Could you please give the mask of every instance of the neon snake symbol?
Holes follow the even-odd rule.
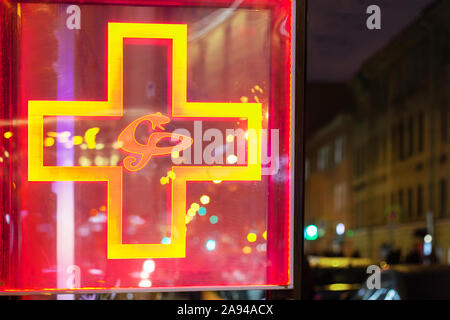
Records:
[[[135,137],[135,132],[138,126],[142,123],[152,124],[151,125],[152,130],[158,129],[165,130],[164,125],[170,122],[170,118],[158,112],[158,113],[148,115],[138,118],[131,123],[120,133],[117,141],[121,144],[121,149],[131,154],[127,156],[123,159],[123,166],[129,171],[137,171],[143,168],[153,156],[163,155],[167,155],[173,152],[179,152],[190,147],[193,143],[193,139],[187,136],[174,133],[164,132],[152,132],[149,136],[145,145],[137,141]],[[180,141],[179,143],[173,146],[161,147],[157,144],[164,139],[171,139],[171,141]]]
[[[185,219],[187,208],[186,192],[188,181],[261,181],[261,147],[262,103],[206,102],[187,102],[187,25],[177,24],[120,23],[108,22],[107,33],[107,99],[103,101],[62,101],[28,100],[28,181],[75,181],[106,182],[108,215],[107,216],[107,259],[186,258],[186,224]],[[79,166],[69,167],[44,165],[44,116],[123,117],[123,41],[128,38],[151,39],[170,39],[172,43],[170,58],[172,65],[170,70],[172,106],[168,117],[158,114],[143,117],[130,124],[119,137],[124,151],[130,153],[129,158],[125,163],[129,170],[139,170],[155,154],[166,154],[189,147],[194,141],[179,136],[182,144],[167,148],[158,147],[157,143],[162,139],[177,136],[159,129],[173,118],[195,118],[228,119],[246,118],[248,130],[255,131],[256,135],[249,135],[247,147],[248,161],[247,166],[209,166],[179,165],[170,167],[177,178],[171,182],[171,244],[152,243],[132,244],[123,242],[123,197],[124,189],[123,176],[124,166]],[[141,144],[135,141],[135,129],[144,121],[151,124],[158,132],[147,140],[147,144]]]

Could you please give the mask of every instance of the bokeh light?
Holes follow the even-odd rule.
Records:
[[[155,269],[155,262],[153,260],[149,259],[150,260],[146,260],[143,265],[143,270],[148,273],[152,273]]]
[[[188,216],[193,217],[196,215],[196,211],[194,209],[190,208],[189,210],[188,208],[187,214]]]
[[[12,132],[8,131],[4,133],[4,137],[7,139],[11,138],[13,136]]]
[[[313,225],[310,225],[305,228],[305,239],[308,240],[313,240],[317,239],[318,235],[318,230],[317,226]]]
[[[83,143],[83,137],[79,136],[74,136],[73,140],[73,144],[75,145],[79,145]]]
[[[169,183],[169,178],[167,177],[161,177],[160,182],[163,186],[164,185],[168,183]]]
[[[257,238],[257,235],[254,233],[249,233],[247,236],[247,240],[250,242],[255,242]]]
[[[207,211],[206,208],[202,207],[200,207],[198,211],[198,213],[200,216],[204,216],[205,215]]]
[[[209,240],[206,242],[206,246],[207,250],[212,251],[213,249],[214,251],[216,247],[216,243],[215,240]]]
[[[238,160],[237,156],[235,155],[229,155],[227,158],[227,163],[230,164],[235,164]]]
[[[152,282],[150,280],[146,279],[142,280],[139,283],[139,287],[150,287],[152,286]]]
[[[172,179],[172,180],[176,178],[175,173],[172,171],[168,171],[167,176],[168,178]]]
[[[162,244],[169,244],[171,243],[171,239],[168,237],[163,237],[161,241]]]
[[[342,223],[338,223],[336,227],[336,233],[339,235],[343,235],[345,232],[345,225]]]
[[[211,224],[216,224],[218,221],[218,217],[214,215],[209,218],[211,219],[209,219]]]
[[[46,137],[44,140],[44,145],[45,147],[49,147],[53,146],[55,141],[54,138],[50,137]]]
[[[193,211],[198,211],[198,210],[200,207],[201,206],[197,203],[192,203],[191,205],[191,209],[195,210]]]
[[[202,197],[201,195],[200,202],[205,205],[209,203],[210,201],[210,200],[209,196],[205,195],[203,195]]]

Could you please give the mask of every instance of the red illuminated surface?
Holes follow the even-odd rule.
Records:
[[[169,92],[179,84],[169,74],[180,75],[171,58],[173,43],[128,39],[123,42],[123,116],[104,117],[94,103],[88,106],[92,116],[88,117],[82,112],[56,112],[43,115],[41,151],[43,167],[60,168],[67,172],[81,172],[89,167],[86,178],[41,175],[28,182],[30,134],[25,125],[14,129],[15,148],[9,148],[16,157],[16,171],[9,177],[18,187],[14,214],[9,218],[15,221],[20,238],[12,252],[2,251],[5,269],[14,263],[18,266],[7,273],[0,287],[3,292],[150,290],[209,288],[272,288],[291,285],[291,155],[291,21],[290,2],[244,1],[224,23],[205,33],[195,22],[213,12],[215,8],[195,7],[179,11],[176,6],[149,8],[93,6],[81,6],[84,17],[82,28],[73,39],[72,99],[60,99],[61,90],[58,86],[59,69],[53,70],[58,48],[57,34],[64,5],[23,4],[20,9],[22,23],[21,50],[21,106],[14,119],[29,119],[27,101],[69,101],[102,102],[108,96],[108,68],[105,36],[108,22],[186,24],[188,32],[187,53],[187,99],[180,100]],[[252,173],[252,138],[247,142],[246,165],[209,166],[196,162],[185,172],[186,165],[173,165],[170,156],[174,150],[181,155],[195,148],[195,140],[179,134],[179,142],[169,146],[161,141],[173,136],[170,132],[177,128],[184,128],[194,134],[198,120],[202,120],[203,131],[213,127],[219,130],[258,128],[279,130],[279,170],[276,174],[259,176]],[[167,245],[173,234],[173,199],[182,198],[186,219],[185,254],[171,258],[146,253],[137,259],[128,257],[108,259],[108,218],[111,214],[106,183],[89,175],[124,166],[122,220],[116,226],[122,230],[121,243],[126,246],[149,244]],[[58,232],[58,218],[65,192],[71,188],[51,181],[81,181],[73,183],[73,252],[64,253],[56,247],[66,240]],[[70,154],[74,161],[67,165],[57,165],[62,153],[58,149],[64,138],[57,128],[67,119],[72,124]],[[261,105],[261,118],[255,127],[240,106]],[[231,43],[239,44],[239,38],[255,44],[238,50]],[[255,7],[263,10],[250,12],[244,8]],[[2,235],[12,231],[3,226]],[[218,2],[214,5],[221,6],[230,2]],[[181,181],[185,189],[176,189]]]

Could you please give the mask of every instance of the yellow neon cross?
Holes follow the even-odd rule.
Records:
[[[260,155],[261,145],[260,132],[262,121],[262,105],[258,103],[226,103],[186,102],[187,76],[187,25],[179,24],[112,23],[108,24],[108,60],[107,101],[28,101],[28,154],[29,158],[28,177],[29,181],[107,181],[107,204],[108,208],[107,229],[107,259],[166,258],[184,258],[186,245],[186,181],[211,181],[215,180],[232,181],[261,181],[261,164]],[[122,180],[123,170],[121,166],[76,167],[43,166],[43,116],[56,116],[119,117],[123,115],[123,38],[158,39],[172,39],[172,117],[195,118],[247,118],[249,133],[248,142],[248,166],[173,166],[172,170],[176,177],[172,182],[171,214],[172,218],[170,244],[122,244]]]

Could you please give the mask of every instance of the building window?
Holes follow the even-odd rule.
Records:
[[[440,133],[441,137],[441,141],[442,143],[446,143],[448,140],[448,115],[447,108],[443,107],[441,110],[441,115],[440,119],[441,124],[440,125],[441,129]]]
[[[412,188],[409,188],[407,192],[407,206],[406,210],[407,210],[405,217],[406,216],[408,220],[410,220],[412,219],[413,203],[413,192]]]
[[[419,113],[418,122],[418,152],[420,153],[424,151],[424,116],[423,112],[421,112]]]
[[[393,163],[397,161],[398,157],[398,153],[399,151],[397,143],[398,143],[398,137],[397,132],[398,134],[397,126],[394,124],[391,129],[391,142],[392,140],[391,147],[391,156],[392,154],[391,162]]]
[[[323,147],[319,149],[317,161],[317,164],[318,170],[323,170],[327,168],[328,167],[329,151],[329,146],[327,145],[328,146],[323,146]]]
[[[363,146],[359,146],[358,149],[357,158],[358,156],[358,176],[362,176],[364,174],[364,170],[363,161],[364,161],[363,154]]]
[[[382,166],[384,167],[386,165],[387,159],[387,140],[385,135],[384,134],[381,138],[381,158]]]
[[[405,159],[405,143],[404,145],[405,138],[404,129],[404,125],[403,121],[399,123],[398,130],[398,144],[399,160],[401,161]]]
[[[344,208],[346,199],[346,192],[345,183],[339,183],[334,186],[334,208],[336,212],[340,212],[345,209]]]
[[[420,218],[423,216],[423,189],[422,185],[419,185],[417,188],[417,217]]]
[[[447,207],[447,184],[445,179],[441,179],[439,185],[439,215],[440,217],[444,217],[446,215]]]
[[[410,116],[408,122],[409,122],[408,129],[408,156],[410,157],[413,155],[414,151],[414,121],[412,116]]]
[[[379,138],[378,136],[374,136],[372,139],[372,146],[373,146],[371,150],[372,150],[372,167],[373,169],[377,169],[379,166],[380,153],[379,142]]]
[[[309,159],[306,159],[305,162],[305,180],[308,180],[310,175],[310,164]]]
[[[396,194],[393,192],[391,195],[391,208],[395,206],[396,202]]]
[[[360,200],[357,205],[357,225],[360,229],[363,225],[363,210],[362,203]]]
[[[334,163],[337,164],[341,163],[341,162],[343,159],[343,151],[344,139],[341,137],[340,137],[335,140],[334,149]]]
[[[405,219],[405,212],[404,214],[405,209],[404,202],[404,192],[403,190],[399,190],[398,195],[398,199],[399,211],[400,219],[403,220]]]

